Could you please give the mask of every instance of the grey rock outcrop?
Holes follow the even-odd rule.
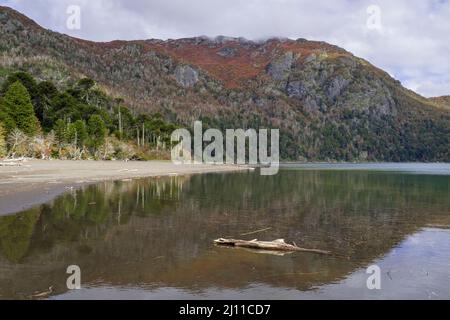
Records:
[[[186,88],[191,87],[193,87],[199,80],[199,76],[197,71],[191,67],[189,66],[178,66],[175,70],[175,77],[178,84]]]
[[[288,78],[294,62],[294,55],[292,52],[288,52],[283,55],[269,64],[267,71],[270,76],[275,80],[280,81],[285,80]]]
[[[234,57],[236,53],[236,49],[234,48],[229,47],[225,47],[223,48],[217,52],[218,55],[223,57],[226,58],[230,57]]]
[[[326,92],[327,96],[329,99],[334,100],[339,96],[340,96],[343,91],[350,84],[350,80],[346,79],[339,75],[334,78],[331,81],[328,87]]]
[[[308,92],[308,90],[304,84],[300,81],[291,81],[293,82],[289,82],[286,88],[286,93],[287,93],[289,97],[294,97],[300,99],[302,99],[307,96]]]

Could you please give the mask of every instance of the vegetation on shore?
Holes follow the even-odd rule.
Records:
[[[0,90],[0,157],[32,157],[44,159],[56,158],[61,159],[100,159],[104,160],[119,159],[131,159],[142,160],[167,158],[171,132],[178,127],[165,121],[157,114],[151,116],[134,114],[124,103],[123,99],[110,97],[96,85],[95,81],[85,77],[71,85],[59,88],[51,81],[38,81],[28,73],[20,71],[9,74]]]

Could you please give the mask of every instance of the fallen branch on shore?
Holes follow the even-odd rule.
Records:
[[[11,158],[1,159],[0,163],[0,167],[13,167],[18,166],[16,167],[22,166],[23,161],[24,162],[26,162],[27,159],[23,157],[21,158]]]
[[[293,252],[296,251],[301,252],[305,252],[329,255],[331,252],[323,250],[315,249],[308,249],[289,244],[284,241],[284,239],[279,239],[272,241],[259,241],[256,239],[250,241],[221,238],[213,241],[217,245],[230,246],[262,250],[283,251],[289,251]]]
[[[0,167],[18,167],[22,166],[22,163],[12,162],[0,162]]]

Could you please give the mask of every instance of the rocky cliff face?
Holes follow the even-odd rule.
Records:
[[[68,82],[85,75],[96,80],[108,91],[123,97],[138,112],[160,112],[171,120],[191,127],[194,120],[202,120],[208,126],[223,128],[257,128],[264,127],[281,128],[281,153],[284,159],[337,160],[450,161],[450,112],[433,100],[426,99],[404,88],[386,73],[341,48],[326,43],[303,40],[275,39],[258,42],[237,38],[218,37],[214,39],[202,37],[174,40],[116,41],[108,43],[96,43],[73,38],[43,29],[32,21],[11,9],[0,7],[0,52],[2,56],[0,69],[23,68],[40,78],[63,82]]]

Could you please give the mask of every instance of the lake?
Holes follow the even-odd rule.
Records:
[[[262,176],[257,172],[246,172],[167,177],[101,183],[70,191],[51,202],[11,216],[0,217],[0,299],[32,299],[49,289],[49,299],[391,299],[450,299],[450,164],[445,164],[286,164],[276,176]],[[299,252],[281,255],[215,246],[213,240],[222,237],[267,240],[282,238],[301,247],[328,250],[332,252],[331,256]],[[81,290],[69,290],[66,285],[68,265],[78,265],[81,269]],[[374,264],[380,268],[381,290],[368,290],[366,269]]]

